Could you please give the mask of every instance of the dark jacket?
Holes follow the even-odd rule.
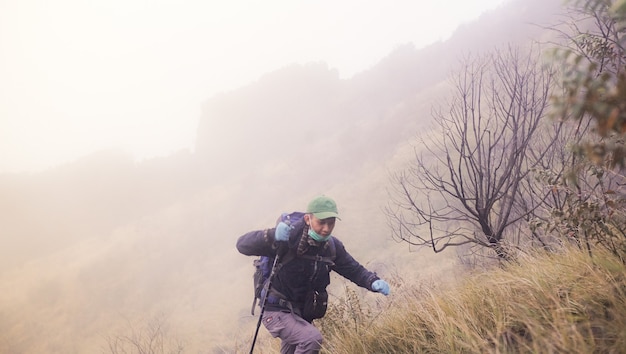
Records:
[[[333,236],[333,239],[327,242],[319,243],[312,240],[308,235],[308,227],[302,220],[295,224],[290,234],[289,242],[276,242],[274,236],[275,228],[248,232],[237,240],[237,250],[244,255],[268,256],[275,257],[280,251],[281,257],[285,257],[286,252],[295,252],[296,256],[279,269],[272,281],[272,288],[284,296],[285,300],[298,304],[304,303],[306,292],[310,289],[324,292],[330,281],[330,271],[334,271],[358,285],[371,291],[371,285],[375,280],[379,279],[376,274],[367,270],[352,257],[346,250],[342,242]],[[332,255],[330,242],[334,243],[334,260],[332,265],[327,261]],[[320,256],[326,258],[326,260],[314,260],[312,256]]]

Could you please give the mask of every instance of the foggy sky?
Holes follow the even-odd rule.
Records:
[[[340,77],[347,78],[370,67],[399,45],[411,42],[418,48],[449,36],[460,23],[471,20],[487,9],[494,8],[506,0],[464,1],[460,0],[420,2],[412,1],[314,1],[273,0],[269,1],[129,0],[86,1],[82,0],[1,0],[0,5],[0,173],[9,172],[35,171],[72,160],[100,149],[120,147],[138,159],[160,155],[193,146],[202,102],[219,92],[236,88],[255,80],[262,74],[292,63],[321,61],[338,70]]]

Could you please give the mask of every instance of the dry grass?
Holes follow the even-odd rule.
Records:
[[[342,305],[346,308],[358,308],[365,317],[360,325],[343,321],[344,327],[327,325],[337,310],[330,311],[325,323],[319,323],[326,335],[325,352],[337,354],[346,353],[607,353],[626,353],[626,268],[616,257],[598,250],[592,260],[583,252],[568,248],[559,253],[522,256],[517,263],[471,275],[458,284],[447,288],[432,286],[407,286],[395,293],[385,307],[363,309],[363,304]],[[340,317],[346,315],[339,310]]]

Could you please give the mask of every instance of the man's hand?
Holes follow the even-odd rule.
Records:
[[[390,294],[390,289],[389,284],[385,281],[380,279],[375,281],[374,281],[371,286],[372,290],[376,292],[379,292],[386,296]]]
[[[292,227],[284,222],[281,222],[276,226],[275,231],[275,240],[278,241],[288,241],[290,236],[290,234]]]

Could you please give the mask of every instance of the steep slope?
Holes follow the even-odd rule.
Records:
[[[418,50],[409,44],[399,47],[369,70],[349,79],[340,79],[338,74],[322,63],[288,66],[266,75],[250,85],[207,100],[199,127],[196,151],[135,164],[123,156],[94,156],[35,176],[2,176],[0,182],[2,217],[3,232],[0,237],[7,245],[0,252],[2,262],[0,302],[0,352],[84,353],[100,351],[107,337],[144,323],[159,313],[165,314],[173,336],[186,340],[189,352],[198,352],[229,339],[237,325],[248,325],[255,320],[248,315],[251,298],[251,260],[236,253],[233,246],[237,237],[248,230],[270,226],[279,212],[301,208],[312,195],[323,192],[337,198],[343,218],[336,231],[355,256],[382,275],[411,260],[409,273],[432,277],[446,263],[427,253],[418,258],[390,240],[381,207],[386,199],[387,170],[400,168],[411,151],[406,142],[417,132],[428,128],[430,106],[447,92],[445,79],[462,53],[518,42],[540,35],[541,30],[528,22],[545,23],[557,1],[519,0],[483,16],[478,22],[462,26],[451,39]]]

